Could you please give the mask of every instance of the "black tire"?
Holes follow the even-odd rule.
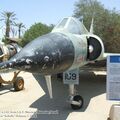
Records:
[[[14,87],[15,91],[19,91],[24,89],[24,79],[21,77],[17,77],[13,85],[14,85]]]
[[[79,95],[77,95],[73,97],[73,101],[81,102],[80,103],[80,105],[77,105],[71,104],[71,106],[73,110],[77,110],[82,108],[84,103],[83,98]]]

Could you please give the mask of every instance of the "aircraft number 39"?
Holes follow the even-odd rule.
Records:
[[[76,80],[77,79],[77,75],[74,73],[65,73],[65,79],[68,80]]]

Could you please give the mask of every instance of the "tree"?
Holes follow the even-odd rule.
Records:
[[[30,27],[25,33],[23,37],[23,39],[20,44],[23,46],[27,44],[29,42],[42,35],[45,34],[49,33],[51,31],[53,27],[53,25],[48,26],[44,24],[40,23],[36,23]]]
[[[104,10],[103,5],[101,5],[98,1],[94,0],[79,0],[79,1],[75,3],[75,5],[74,16],[78,18],[79,19],[81,19],[81,15],[82,16],[84,23],[87,28],[88,30],[90,26],[90,22],[92,19],[93,15],[96,16],[102,14]]]
[[[17,33],[14,27],[11,27],[11,36],[14,38],[17,34]]]
[[[120,45],[120,27],[120,14],[118,13],[117,13],[115,9],[111,10],[105,9],[104,5],[103,5],[99,2],[96,0],[79,0],[75,5],[74,16],[80,19],[82,15],[83,17],[83,21],[88,30],[89,29],[92,18],[94,15],[94,31],[96,35],[100,36],[100,39],[101,37],[104,43],[105,47],[105,48],[107,52],[120,52],[120,49],[118,49]]]
[[[15,23],[15,25],[18,29],[18,38],[21,38],[21,33],[23,29],[24,27],[25,29],[25,25],[22,23]]]
[[[2,19],[0,19],[2,21],[4,21],[6,29],[5,27],[5,38],[10,37],[10,33],[11,25],[15,22],[16,18],[15,16],[17,15],[13,12],[4,11],[3,13],[2,11],[2,17],[1,15]]]

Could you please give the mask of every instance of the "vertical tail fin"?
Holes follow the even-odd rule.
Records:
[[[90,33],[93,34],[94,32],[94,27],[93,29],[94,23],[94,17],[92,17],[92,19],[90,29]]]

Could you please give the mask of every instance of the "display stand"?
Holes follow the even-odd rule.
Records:
[[[113,56],[108,56],[107,61],[107,100],[109,100],[120,101],[120,55],[111,55]],[[120,120],[120,104],[115,104],[113,105],[112,105],[110,109],[109,116],[108,120]]]
[[[109,117],[108,120],[120,120],[120,104],[115,104],[117,105],[112,105],[109,113]]]

